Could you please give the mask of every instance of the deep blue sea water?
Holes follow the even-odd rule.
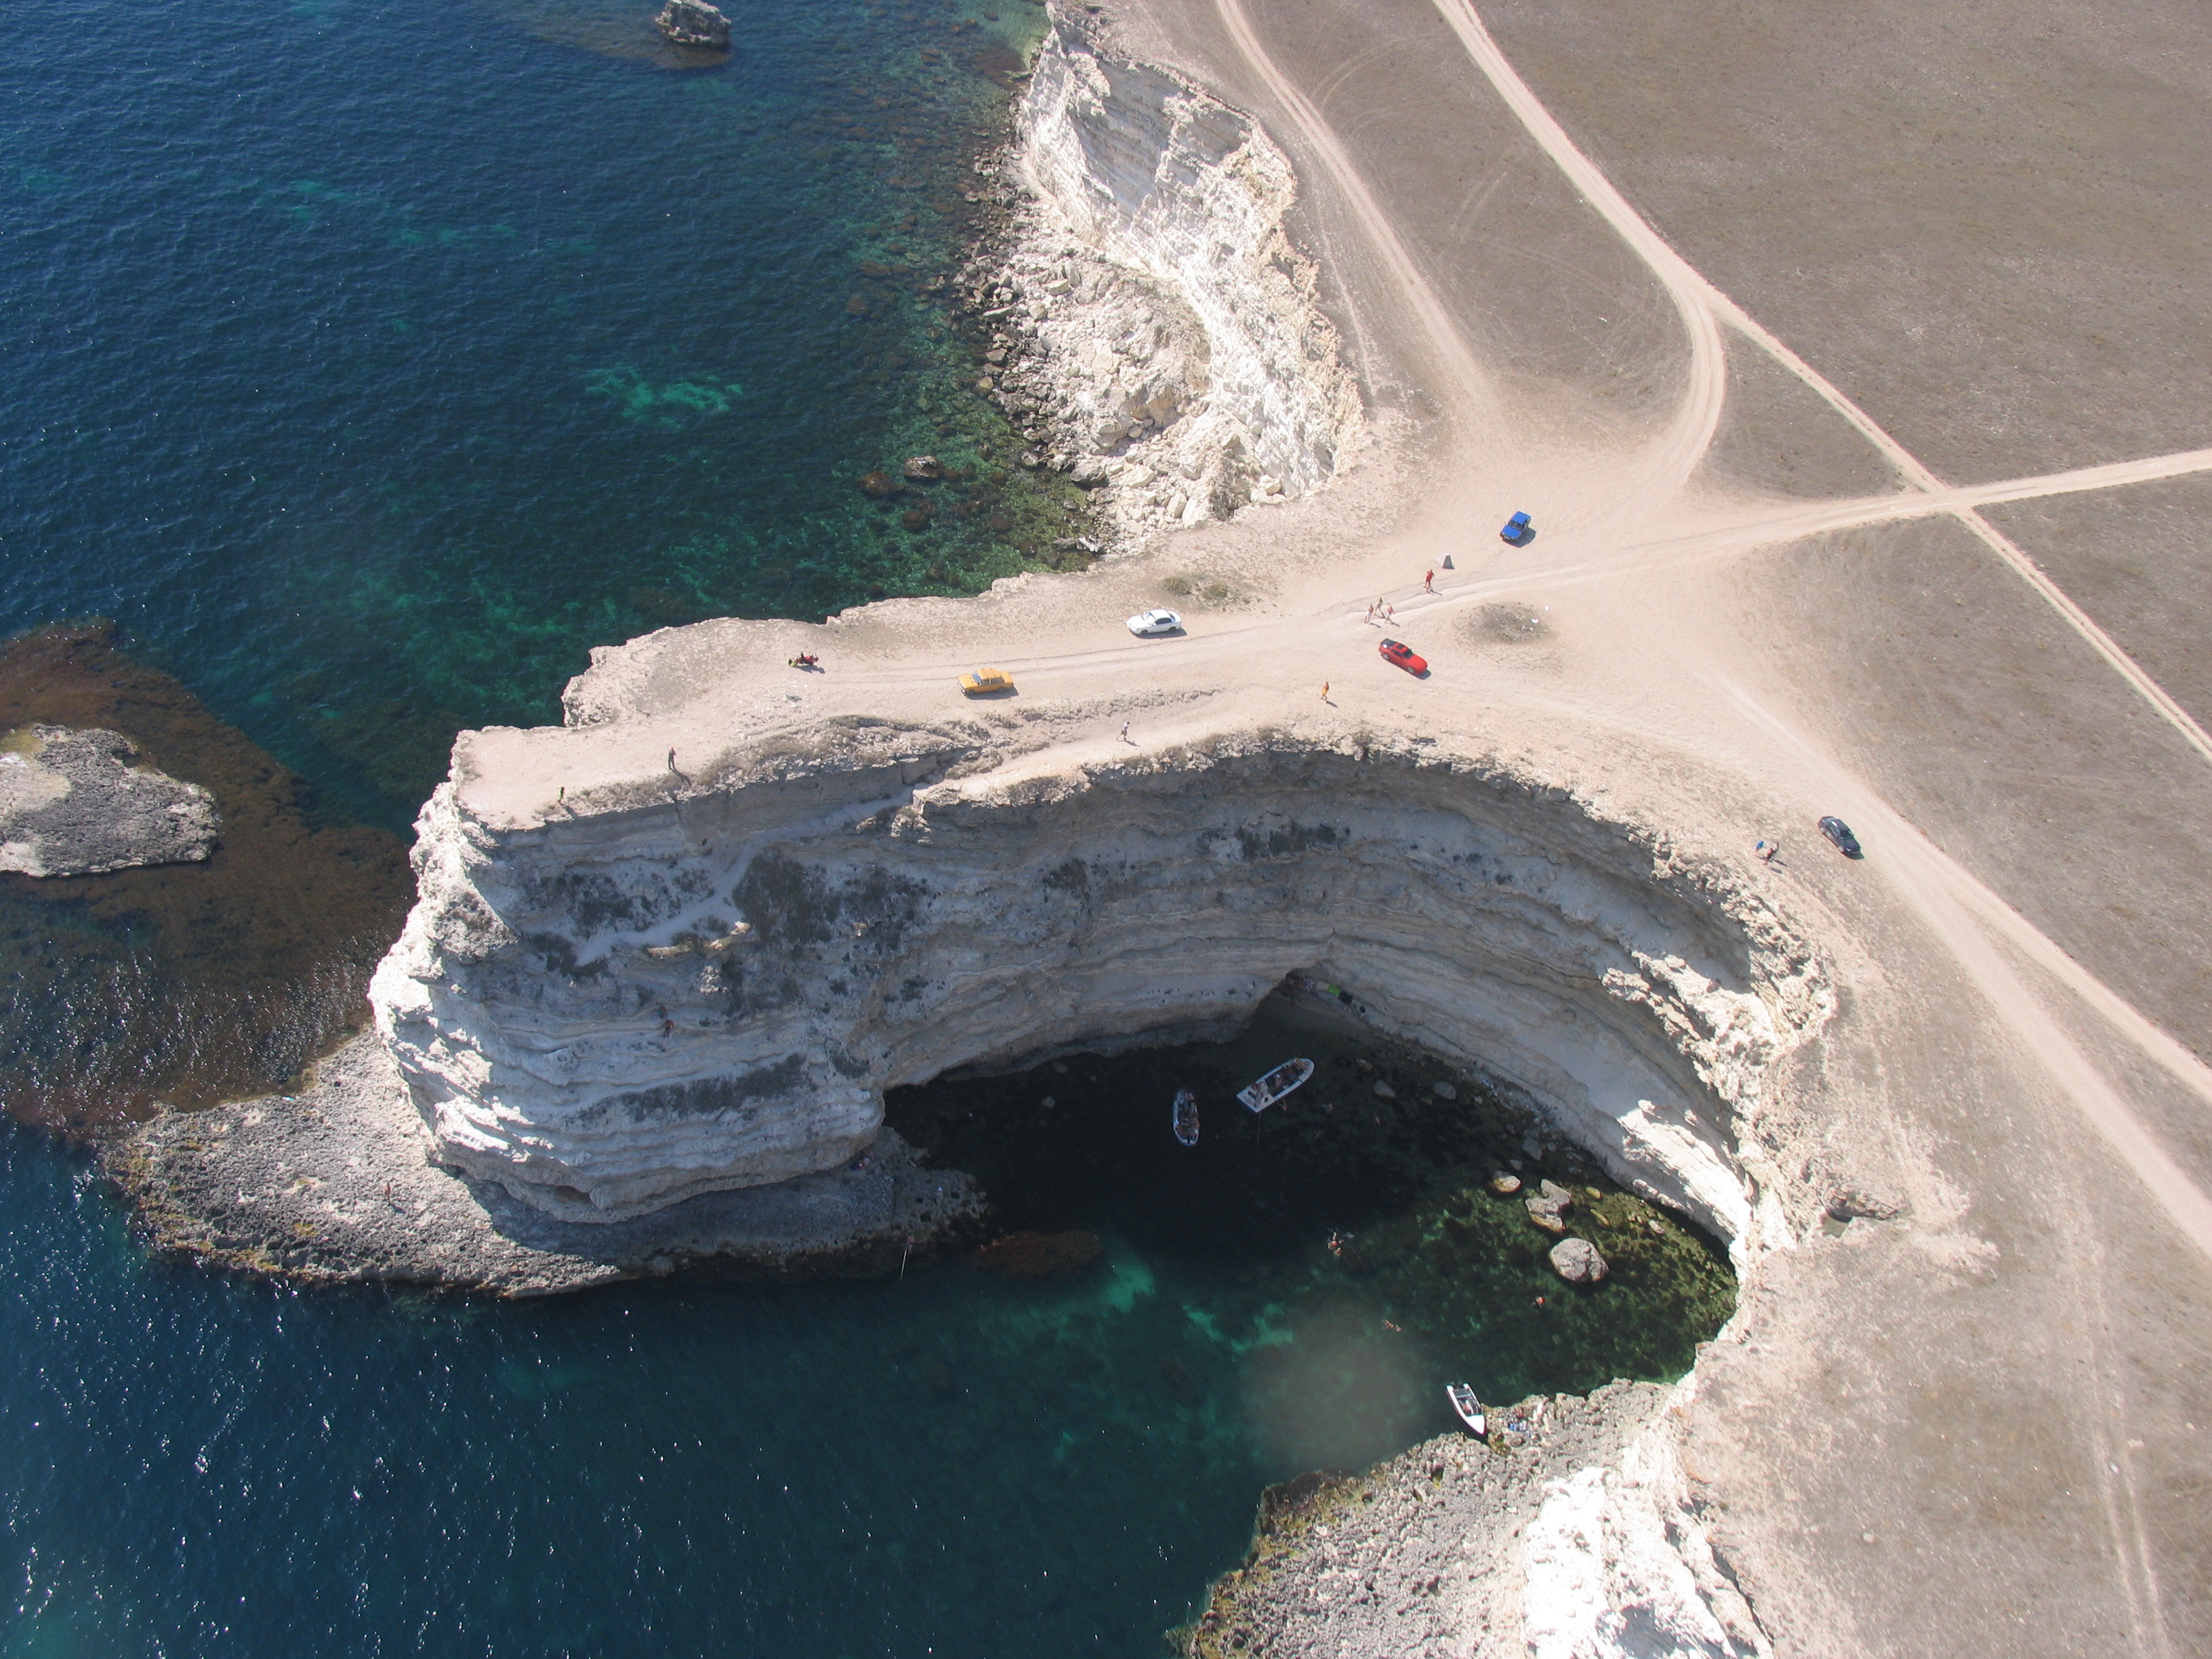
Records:
[[[886,592],[969,590],[1012,569],[1065,512],[1053,488],[1006,469],[1013,441],[960,385],[973,362],[930,287],[973,228],[963,160],[1003,112],[1006,70],[1040,27],[1027,0],[738,0],[730,62],[682,62],[646,26],[655,0],[51,0],[9,13],[0,80],[0,633],[95,616],[295,774],[320,823],[404,830],[460,726],[548,720],[590,646],[714,613],[816,615]],[[777,1287],[678,1282],[526,1306],[276,1290],[148,1261],[80,1158],[9,1128],[0,1146],[0,1655],[1146,1655],[1243,1547],[1258,1486],[1322,1462],[1359,1462],[1441,1427],[1441,1366],[1504,1390],[1677,1369],[1714,1319],[1714,1273],[1679,1238],[1642,1303],[1631,1262],[1616,1299],[1538,1316],[1533,1255],[1466,1267],[1496,1216],[1378,1217],[1372,1261],[1322,1254],[1333,1218],[1270,1176],[1297,1139],[1206,1145],[1273,1231],[1257,1254],[1194,1248],[1161,1224],[1153,1135],[1072,1204],[1060,1189],[1107,1139],[1079,1133],[1024,1174],[1035,1221],[1097,1228],[1103,1260],[1034,1284],[938,1262],[893,1281]],[[11,878],[0,898],[9,1044],[48,1011],[56,1047],[95,1046],[128,999],[59,988],[62,962],[156,1005],[213,954],[307,947],[319,915],[227,931],[220,908],[149,878],[60,902]],[[925,448],[975,472],[962,513],[911,529],[854,488],[859,475]],[[159,960],[143,944],[161,928],[208,936]],[[222,1042],[220,1006],[188,1021],[196,1043]],[[328,892],[356,848],[313,864]]]
[[[1036,34],[1032,5],[787,0],[738,8],[741,49],[719,67],[655,62],[649,0],[150,0],[122,18],[94,0],[62,0],[12,14],[0,64],[0,631],[97,613],[352,816],[406,827],[460,726],[557,720],[557,691],[592,646],[711,614],[813,615],[892,592],[958,591],[1018,568],[1020,539],[899,532],[855,489],[860,475],[927,447],[975,463],[978,431],[939,432],[946,406],[988,435],[925,281],[951,257],[964,214],[963,143],[1004,107],[1005,88],[982,72]]]

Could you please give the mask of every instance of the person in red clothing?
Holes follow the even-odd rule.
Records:
[[[1435,592],[1433,585],[1435,572],[1432,568],[1426,574],[1425,580],[1425,586],[1426,591],[1431,593]]]

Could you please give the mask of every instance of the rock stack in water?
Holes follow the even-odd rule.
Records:
[[[669,0],[655,19],[656,25],[666,38],[678,45],[726,51],[732,43],[729,21],[715,6],[702,0]]]

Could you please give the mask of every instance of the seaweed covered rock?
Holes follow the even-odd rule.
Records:
[[[1085,1231],[1077,1230],[1048,1234],[1033,1231],[1015,1231],[977,1248],[970,1256],[975,1264],[1009,1277],[1028,1279],[1052,1277],[1087,1266],[1099,1258],[1103,1246],[1097,1235]]]

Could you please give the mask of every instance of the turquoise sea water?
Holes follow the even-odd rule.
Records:
[[[97,613],[319,788],[335,811],[404,830],[461,726],[557,720],[557,691],[593,645],[714,614],[813,616],[889,592],[961,590],[1013,570],[1039,528],[1018,473],[984,513],[908,532],[854,487],[860,475],[927,447],[991,471],[965,354],[925,286],[951,259],[974,208],[963,155],[1005,106],[1004,70],[1042,27],[1033,5],[814,0],[737,9],[742,48],[719,67],[656,62],[649,0],[329,0],[286,6],[227,0],[153,0],[118,25],[110,7],[66,0],[12,16],[0,74],[0,466],[6,470],[0,629]]]
[[[1040,15],[1024,1],[739,3],[732,60],[685,63],[655,43],[649,0],[155,0],[128,9],[60,0],[10,13],[0,70],[0,632],[96,616],[295,774],[327,845],[272,808],[257,844],[295,858],[286,893],[334,892],[377,852],[352,825],[404,832],[459,726],[546,720],[589,647],[708,614],[818,614],[886,592],[972,590],[1067,526],[1055,486],[1008,468],[1013,441],[960,386],[974,367],[929,288],[974,227],[964,158],[994,126]],[[1506,1130],[1370,1114],[1384,1158],[1347,1160],[1333,1118],[1252,1127],[1214,1115],[1200,1156],[1159,1169],[1170,1073],[1255,1070],[1244,1052],[1086,1065],[1042,1121],[1035,1079],[905,1101],[945,1144],[1027,1148],[988,1172],[1019,1225],[1095,1231],[1097,1261],[1032,1282],[939,1261],[892,1281],[780,1287],[682,1282],[522,1306],[270,1289],[148,1261],[82,1159],[24,1130],[0,1131],[0,1655],[1146,1655],[1243,1547],[1259,1486],[1323,1462],[1360,1462],[1442,1427],[1443,1370],[1501,1391],[1678,1370],[1725,1301],[1725,1279],[1693,1239],[1624,1247],[1620,1283],[1539,1314],[1534,1247],[1463,1180],[1519,1144]],[[374,904],[228,926],[255,872],[217,868],[112,883],[63,902],[16,878],[0,881],[7,1057],[100,1047],[123,1010],[158,1035],[180,975],[205,976],[190,1040],[221,1046],[226,997],[315,957],[315,931],[368,927]],[[919,530],[860,495],[857,477],[927,448],[974,473]],[[240,795],[258,762],[226,750]]]

